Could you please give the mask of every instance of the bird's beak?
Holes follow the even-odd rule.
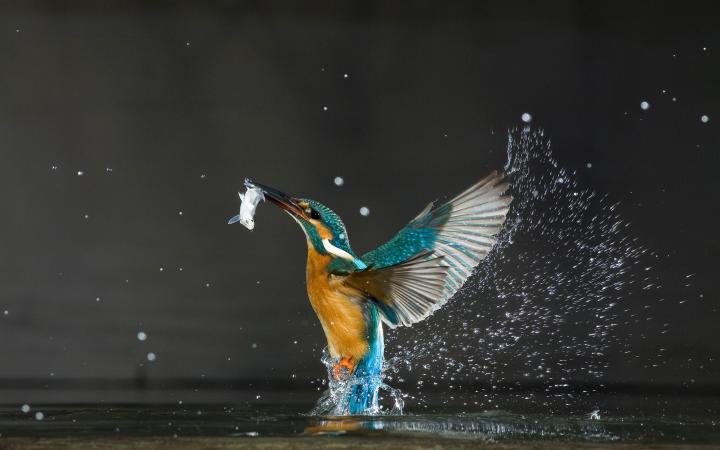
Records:
[[[254,182],[248,179],[244,181],[246,187],[257,187],[261,189],[267,200],[268,200],[295,217],[307,219],[307,216],[303,208],[298,205],[298,200],[280,191],[268,186]]]

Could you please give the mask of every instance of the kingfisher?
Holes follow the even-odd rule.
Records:
[[[289,214],[303,230],[307,243],[306,285],[310,303],[319,320],[327,340],[327,349],[333,364],[328,376],[349,382],[350,388],[340,413],[357,414],[371,414],[379,411],[378,390],[380,386],[384,354],[383,326],[389,327],[410,326],[425,319],[444,304],[457,292],[495,245],[508,213],[512,198],[507,192],[509,185],[501,173],[494,171],[447,202],[432,201],[389,241],[362,255],[356,254],[351,247],[347,230],[340,217],[329,208],[316,200],[294,197],[268,186],[246,180],[246,187],[262,190],[265,198]]]

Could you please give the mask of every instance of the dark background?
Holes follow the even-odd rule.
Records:
[[[716,54],[720,32],[709,4],[682,2],[667,7],[658,2],[333,2],[297,4],[293,2],[4,1],[0,3],[0,289],[0,402],[39,400],[177,400],[173,396],[110,394],[108,388],[205,386],[195,399],[213,400],[211,387],[281,386],[290,383],[303,390],[325,374],[318,360],[324,341],[304,291],[305,241],[294,223],[270,206],[260,206],[253,233],[225,222],[237,209],[237,192],[245,176],[328,204],[344,218],[356,251],[363,252],[386,240],[433,198],[453,194],[504,163],[508,129],[518,125],[524,111],[551,137],[557,159],[576,174],[580,184],[621,202],[620,211],[644,245],[664,256],[657,273],[665,282],[659,297],[688,297],[685,275],[693,274],[691,303],[657,312],[653,320],[673,323],[672,339],[654,334],[632,343],[639,354],[655,352],[661,338],[668,355],[659,368],[632,363],[616,348],[603,381],[610,383],[714,388],[718,375],[717,258],[720,254],[718,200],[720,67]],[[368,218],[357,213],[361,205],[371,208]],[[338,174],[346,180],[341,188],[332,183]],[[135,337],[141,329],[149,336],[144,343]],[[447,320],[440,311],[430,321]]]

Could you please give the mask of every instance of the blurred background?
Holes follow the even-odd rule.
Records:
[[[318,359],[326,342],[304,292],[305,241],[298,227],[275,207],[260,205],[254,232],[225,223],[238,209],[237,193],[246,177],[328,204],[345,219],[354,249],[361,254],[388,239],[431,200],[455,194],[490,171],[505,167],[509,128],[521,126],[544,129],[558,161],[582,187],[607,196],[630,227],[627,236],[658,255],[653,271],[662,287],[625,300],[655,323],[669,324],[670,332],[639,333],[605,351],[606,368],[598,379],[576,371],[563,382],[659,392],[718,393],[718,289],[715,278],[720,254],[718,196],[720,68],[716,52],[720,31],[708,5],[689,2],[668,6],[653,2],[397,2],[167,1],[0,1],[0,203],[0,402],[159,402],[281,399],[288,392],[315,392],[326,372]],[[453,315],[439,311],[417,330],[459,327],[459,305]],[[486,351],[481,346],[449,348],[450,356],[460,359]],[[461,376],[454,384],[481,390],[489,380]],[[499,367],[518,365],[513,351],[495,355]],[[530,375],[517,382],[535,389],[546,381]],[[407,369],[397,383],[414,386],[416,374]],[[647,299],[667,301],[647,313]],[[514,248],[508,245],[502,255],[512,260]],[[502,378],[513,383],[521,368]],[[647,362],[660,351],[660,363]]]

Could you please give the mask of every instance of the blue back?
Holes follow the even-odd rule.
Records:
[[[450,205],[445,204],[433,209],[429,208],[432,204],[423,212],[404,227],[389,241],[362,256],[363,261],[373,268],[380,268],[392,266],[403,262],[424,251],[432,251],[438,237],[438,227],[447,222],[451,209]]]

